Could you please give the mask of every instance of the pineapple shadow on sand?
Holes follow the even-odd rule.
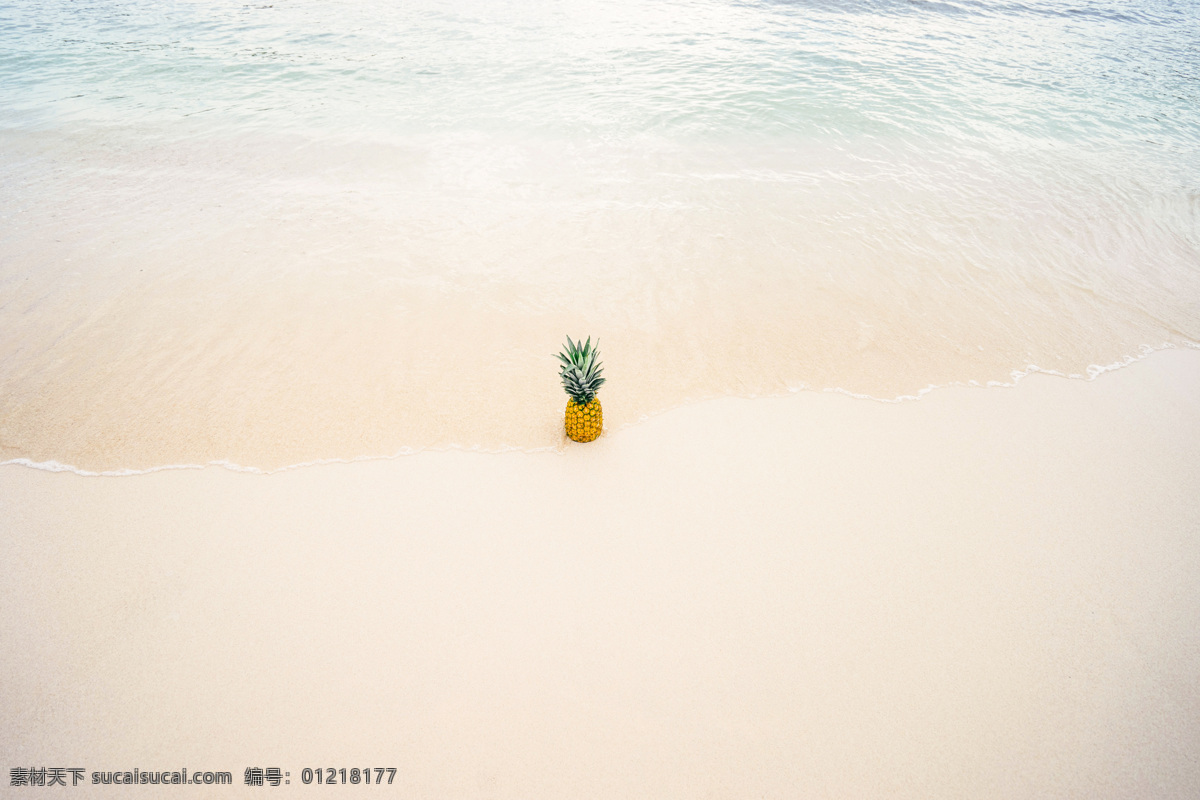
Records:
[[[563,387],[569,398],[566,408],[564,423],[566,434],[572,441],[584,443],[594,441],[601,434],[603,423],[602,408],[596,393],[604,382],[602,365],[598,358],[598,343],[594,349],[589,338],[582,346],[568,336],[565,350],[556,355],[560,362],[560,375]]]

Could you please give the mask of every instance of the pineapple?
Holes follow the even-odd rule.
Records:
[[[601,377],[602,367],[598,360],[598,348],[591,348],[590,337],[582,347],[568,336],[566,350],[556,355],[562,363],[560,373],[564,389],[569,396],[565,414],[565,429],[568,437],[577,442],[591,442],[600,435],[602,428],[602,409],[596,393],[606,379]]]

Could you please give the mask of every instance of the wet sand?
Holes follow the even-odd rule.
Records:
[[[1200,789],[1200,352],[1170,349],[1089,382],[1034,374],[1012,388],[938,390],[915,402],[890,404],[814,392],[776,399],[710,401],[681,408],[564,453],[436,453],[255,475],[209,467],[109,479],[0,466],[0,758],[6,771],[17,766],[126,770],[229,770],[235,783],[205,796],[256,796],[264,790],[242,786],[245,767],[281,767],[297,795],[304,767],[396,767],[393,785],[370,788],[372,795],[410,798],[985,797],[1196,797]],[[128,796],[154,788],[79,787],[72,796]]]

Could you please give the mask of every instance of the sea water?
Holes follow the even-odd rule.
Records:
[[[408,2],[317,0],[1,0],[0,5],[0,459],[102,472],[219,462],[257,469],[448,447],[489,450],[560,448],[563,396],[553,355],[567,336],[598,339],[609,380],[600,395],[610,430],[697,398],[831,389],[884,400],[916,396],[933,385],[1008,383],[1033,369],[1085,377],[1155,349],[1200,341],[1200,1],[1036,0],[1021,2],[638,0]]]

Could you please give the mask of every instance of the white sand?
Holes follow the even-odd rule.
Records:
[[[304,766],[395,766],[394,786],[319,791],[408,798],[1111,797],[1200,797],[1200,352],[1167,351],[1089,383],[1035,375],[1013,389],[942,389],[917,402],[886,404],[827,394],[698,403],[559,455],[439,453],[254,476],[215,468],[122,478],[86,478],[9,466],[0,468],[0,761],[5,796],[13,766],[230,770],[237,786],[218,790],[105,787],[109,796],[306,796],[319,790],[297,785]],[[243,770],[254,765],[290,771],[291,791],[244,788]]]

